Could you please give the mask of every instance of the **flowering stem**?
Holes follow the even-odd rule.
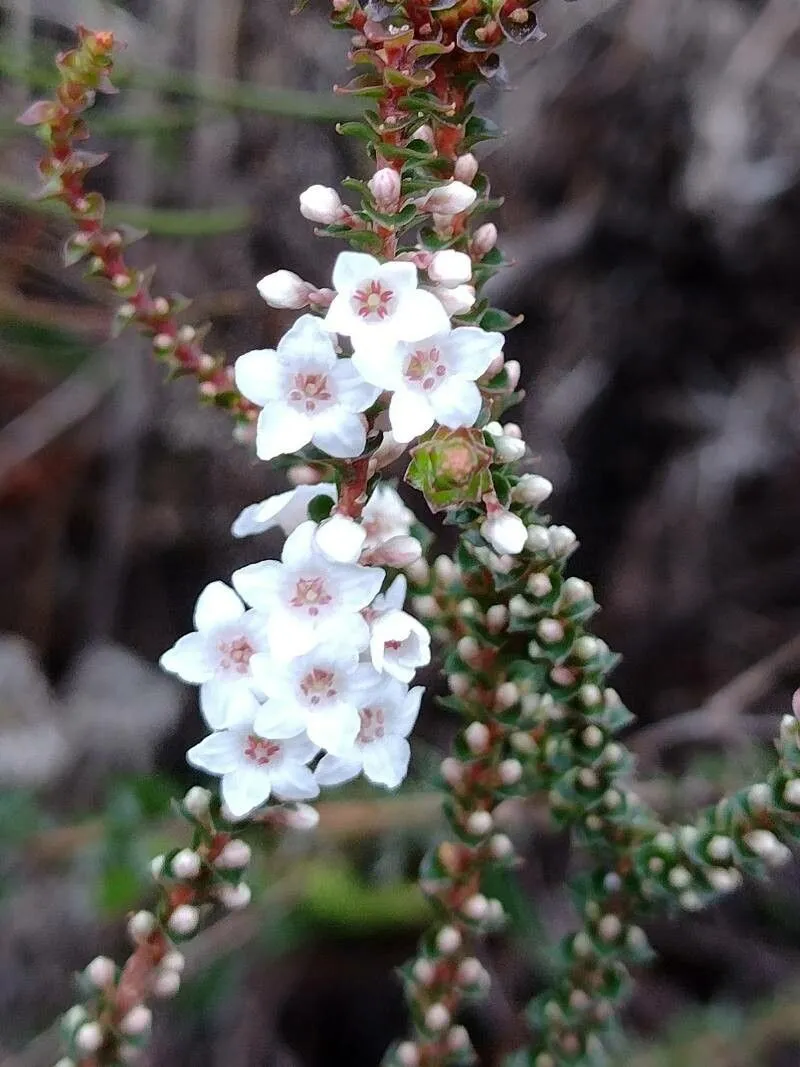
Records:
[[[38,169],[43,182],[38,199],[54,199],[64,204],[78,228],[65,243],[64,259],[67,266],[88,259],[88,274],[106,279],[121,300],[113,325],[115,334],[132,322],[151,339],[154,355],[176,375],[190,374],[198,379],[201,398],[229,410],[239,421],[248,422],[257,414],[253,405],[240,395],[233,382],[232,371],[221,358],[207,354],[202,345],[204,330],[179,324],[177,315],[187,304],[182,298],[151,295],[151,272],[132,269],[125,260],[123,249],[140,235],[126,234],[125,228],[105,228],[106,205],[101,194],[86,191],[85,181],[88,171],[103,162],[106,157],[74,147],[89,136],[81,114],[93,105],[97,92],[111,93],[115,91],[109,79],[113,64],[114,37],[110,32],[93,32],[79,28],[79,46],[56,57],[61,79],[54,100],[37,101],[18,120],[22,125],[36,126],[46,149]]]

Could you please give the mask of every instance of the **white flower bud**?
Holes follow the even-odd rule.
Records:
[[[416,961],[413,967],[413,974],[417,981],[424,985],[428,985],[432,983],[436,975],[436,966],[429,960],[424,958]]]
[[[525,456],[526,448],[525,442],[514,436],[503,434],[495,438],[494,445],[496,455],[499,461],[505,463],[511,463],[516,462]]]
[[[121,1032],[128,1036],[139,1036],[149,1031],[152,1025],[152,1012],[144,1004],[139,1004],[134,1007],[124,1016],[119,1025]]]
[[[431,147],[435,147],[435,139],[432,127],[428,124],[423,124],[414,131],[413,135],[413,139],[423,141]]]
[[[452,316],[464,314],[470,311],[474,305],[476,300],[475,288],[470,284],[461,284],[452,287],[438,286],[431,288],[431,292],[438,298],[448,315]]]
[[[199,912],[196,907],[189,905],[179,905],[172,914],[168,921],[169,929],[174,933],[180,936],[189,936],[196,930],[199,923]]]
[[[445,249],[434,254],[427,269],[428,277],[433,283],[450,288],[469,282],[472,276],[472,263],[470,257],[462,252],[451,249]]]
[[[432,189],[423,198],[419,205],[422,209],[437,215],[452,216],[467,210],[472,206],[477,198],[477,192],[469,186],[458,180],[454,180],[446,184]]]
[[[539,525],[532,525],[527,528],[525,547],[532,552],[541,552],[549,550],[550,546],[550,540],[546,528]]]
[[[397,1062],[403,1067],[418,1067],[419,1061],[419,1055],[416,1045],[409,1041],[404,1041],[397,1046],[396,1053]]]
[[[473,957],[465,957],[459,965],[456,976],[457,982],[463,986],[472,986],[479,982],[484,971],[483,967],[477,958]]]
[[[455,162],[454,169],[454,177],[459,181],[470,185],[479,171],[479,164],[477,158],[471,153],[467,153],[458,157]]]
[[[202,819],[208,813],[212,796],[209,790],[198,786],[193,786],[186,794],[183,801],[183,805],[188,813],[198,819]]]
[[[505,710],[514,706],[520,700],[520,691],[518,686],[513,682],[503,682],[497,689],[495,695],[495,705],[500,710]]]
[[[309,302],[309,295],[313,288],[310,284],[301,279],[296,273],[283,269],[264,276],[257,284],[257,288],[261,296],[270,307],[281,309],[290,309],[297,310],[306,307]]]
[[[528,531],[521,519],[508,510],[500,509],[487,517],[480,526],[480,533],[496,552],[501,554],[518,555],[525,547]]]
[[[608,943],[612,942],[618,939],[622,931],[622,924],[618,916],[614,914],[606,914],[600,921],[598,925],[598,932],[601,939]]]
[[[155,977],[152,986],[153,995],[165,999],[171,998],[176,995],[180,988],[181,982],[181,976],[177,971],[166,969],[158,972]]]
[[[367,184],[379,211],[390,212],[396,210],[401,194],[401,178],[399,173],[391,167],[383,167],[377,171]]]
[[[516,388],[519,383],[521,375],[521,366],[518,360],[506,360],[505,367],[509,385],[512,390]]]
[[[502,761],[498,767],[498,771],[501,783],[505,786],[511,786],[516,784],[521,780],[523,772],[523,767],[519,760],[511,758]]]
[[[602,693],[598,686],[591,684],[584,684],[579,691],[579,696],[583,704],[587,707],[593,707],[599,705],[602,701]]]
[[[514,846],[511,838],[504,834],[494,834],[490,840],[489,847],[491,854],[495,859],[500,860],[506,859],[514,854]]]
[[[680,866],[676,866],[670,870],[667,880],[672,887],[679,890],[687,888],[692,882],[692,876],[687,868]]]
[[[448,925],[441,928],[436,937],[436,945],[439,952],[446,956],[453,955],[460,948],[462,940],[461,935],[457,929],[453,926]]]
[[[465,663],[470,664],[476,661],[480,656],[480,647],[477,641],[474,637],[467,635],[458,640],[456,647],[458,654]]]
[[[535,741],[530,734],[519,731],[515,731],[510,738],[510,743],[513,749],[522,755],[530,755],[536,750],[537,746]]]
[[[475,922],[481,922],[487,917],[489,910],[489,902],[485,896],[480,893],[476,893],[465,901],[462,909],[465,916]]]
[[[427,1011],[425,1015],[425,1025],[429,1030],[436,1031],[440,1031],[450,1026],[451,1017],[449,1012],[445,1006],[441,1004],[433,1004]]]
[[[103,1027],[97,1022],[87,1022],[80,1027],[75,1035],[75,1043],[78,1049],[82,1052],[90,1055],[98,1051],[102,1045],[105,1039],[105,1035]]]
[[[155,880],[159,879],[163,871],[165,861],[165,857],[162,853],[152,858],[150,862],[150,868],[152,876]]]
[[[286,826],[291,829],[301,831],[307,831],[315,829],[320,819],[319,813],[311,804],[297,803],[282,809],[281,816]]]
[[[550,545],[553,552],[557,557],[563,557],[569,554],[575,547],[577,543],[577,538],[573,531],[569,528],[565,526],[552,526],[549,530],[549,535]]]
[[[171,865],[174,876],[179,879],[187,880],[191,880],[197,877],[200,872],[202,865],[201,857],[191,849],[183,849],[173,857]]]
[[[507,626],[509,619],[509,610],[504,604],[495,604],[488,609],[486,615],[486,623],[490,633],[495,634],[499,633]]]
[[[109,986],[114,982],[116,975],[116,967],[114,961],[107,957],[102,956],[98,956],[90,962],[85,969],[84,973],[89,982],[98,989],[102,989]]]
[[[441,611],[435,598],[430,595],[425,595],[414,597],[412,601],[414,612],[419,619],[433,619],[437,618],[441,615]]]
[[[784,800],[787,804],[795,807],[800,806],[800,779],[792,779],[787,782],[784,788],[783,795]]]
[[[598,726],[591,724],[585,728],[581,735],[581,739],[584,745],[590,749],[595,749],[600,747],[605,739],[602,731]]]
[[[135,944],[143,941],[153,933],[157,925],[155,917],[151,912],[142,910],[134,914],[129,921],[127,929],[130,938]]]
[[[764,810],[771,804],[772,798],[772,793],[768,783],[757,783],[750,788],[747,795],[750,806],[755,810]]]
[[[472,253],[478,258],[482,258],[495,247],[498,237],[497,227],[492,223],[483,223],[475,232],[472,239]]]
[[[232,885],[226,884],[219,887],[216,891],[216,895],[219,901],[226,907],[231,910],[241,910],[248,906],[252,897],[252,893],[248,883],[241,882],[236,885]]]
[[[449,785],[454,786],[459,784],[463,777],[462,765],[457,760],[452,757],[446,757],[440,765],[440,772],[443,778]]]
[[[61,1023],[66,1031],[71,1034],[88,1019],[88,1014],[85,1008],[81,1005],[75,1005],[64,1013],[61,1019]]]
[[[459,673],[455,673],[447,676],[447,683],[451,693],[458,697],[464,697],[469,692],[471,685],[470,679],[467,674]]]
[[[512,499],[521,503],[537,506],[545,501],[551,494],[553,490],[553,484],[547,479],[535,474],[523,474],[512,490]]]
[[[464,735],[467,744],[471,752],[476,755],[484,754],[488,750],[490,742],[490,732],[488,728],[484,723],[478,722],[473,722],[467,728]]]
[[[542,620],[537,624],[536,633],[540,640],[547,644],[552,644],[557,643],[563,640],[565,636],[565,632],[561,623],[557,619],[547,618]]]
[[[529,593],[538,598],[542,598],[548,596],[552,591],[552,583],[549,577],[546,573],[540,572],[531,575],[526,584],[526,587]]]
[[[494,824],[492,816],[488,811],[477,811],[470,814],[466,821],[466,828],[467,832],[474,836],[478,836],[482,837],[488,834],[492,829]]]
[[[451,1028],[447,1036],[447,1047],[452,1052],[462,1052],[466,1050],[470,1047],[470,1041],[468,1032],[465,1027],[459,1025]]]
[[[74,1060],[66,1057],[60,1059],[56,1062],[55,1067],[77,1067]]]
[[[237,870],[246,867],[251,859],[251,847],[245,842],[237,838],[228,842],[223,848],[215,860],[215,866],[222,870]]]
[[[722,835],[714,835],[707,844],[707,853],[709,858],[717,862],[722,862],[731,858],[733,853],[733,841],[729,837]]]
[[[736,868],[711,868],[706,873],[706,877],[713,888],[717,891],[723,893],[731,892],[738,888],[742,882],[742,875]]]
[[[747,846],[770,866],[780,866],[791,858],[791,851],[780,842],[776,836],[768,830],[756,829],[745,835],[744,840]]]
[[[336,222],[342,217],[343,204],[335,189],[316,184],[303,191],[299,196],[300,211],[305,219],[322,224],[331,224]]]

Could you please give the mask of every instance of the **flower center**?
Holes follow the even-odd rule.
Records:
[[[217,645],[217,649],[220,655],[219,667],[223,670],[243,675],[248,673],[250,660],[255,651],[246,636],[239,636],[229,640],[220,640]]]
[[[381,708],[366,707],[360,710],[359,714],[361,723],[361,728],[357,738],[357,742],[370,743],[385,736],[385,711]]]
[[[247,738],[244,753],[247,758],[259,766],[266,766],[280,754],[280,745],[275,742],[261,738],[251,733]]]
[[[364,284],[352,294],[351,303],[354,312],[363,320],[371,323],[382,322],[395,311],[395,296],[393,291],[383,286],[379,280],[375,279]]]
[[[406,360],[403,375],[409,383],[414,385],[426,392],[430,392],[438,387],[447,376],[448,369],[442,359],[441,351],[435,346],[429,349],[419,349],[413,352]]]
[[[319,615],[321,607],[325,607],[331,603],[332,597],[326,588],[324,577],[301,577],[296,580],[290,602],[291,606],[306,610],[309,616],[315,617]]]
[[[297,409],[313,414],[320,407],[324,406],[334,398],[330,390],[327,375],[323,373],[297,373],[292,376],[288,396],[289,402]]]
[[[310,705],[317,706],[323,702],[333,700],[337,695],[336,681],[334,672],[330,668],[316,667],[309,671],[300,682],[300,689]]]

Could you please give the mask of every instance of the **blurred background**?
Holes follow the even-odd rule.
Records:
[[[179,840],[168,797],[190,783],[183,752],[202,732],[193,696],[156,669],[157,657],[186,629],[201,585],[278,547],[268,539],[234,544],[227,531],[238,510],[285,484],[233,441],[226,416],[198,407],[191,382],[167,383],[134,334],[107,344],[111,296],[58,265],[67,224],[49,205],[29,202],[38,147],[13,116],[53,86],[53,51],[70,45],[75,23],[113,30],[128,46],[119,58],[119,97],[102,98],[92,114],[93,147],[113,154],[91,177],[110,202],[110,217],[150,232],[131,252],[137,267],[158,262],[157,290],[192,297],[189,321],[214,320],[210,349],[238,353],[274,342],[290,320],[259,301],[254,282],[281,266],[324,285],[337,247],[316,240],[296,209],[299,190],[365,172],[358,145],[336,136],[332,123],[352,110],[329,86],[345,80],[346,37],[329,30],[323,0],[290,19],[287,0],[5,0],[0,7],[0,1062],[6,1067],[45,1067],[57,1058],[50,1021],[71,1002],[72,973],[97,952],[122,954],[125,912],[148,901],[147,857]],[[483,154],[495,191],[507,198],[497,220],[513,266],[495,284],[494,301],[526,316],[506,347],[522,363],[527,399],[519,415],[540,471],[557,484],[552,513],[575,528],[582,544],[573,567],[593,582],[604,609],[597,629],[625,658],[613,681],[640,721],[628,740],[640,756],[641,790],[666,817],[680,818],[758,773],[769,759],[769,739],[800,675],[800,3],[787,0],[543,0],[544,43],[505,54],[512,94],[493,83],[481,105],[508,133]],[[372,1067],[405,1018],[392,968],[408,956],[427,915],[414,887],[414,872],[438,815],[428,784],[455,724],[430,701],[418,730],[412,778],[397,797],[355,786],[326,796],[320,828],[275,846],[255,872],[256,905],[196,939],[182,995],[160,1015],[146,1063],[283,1067]],[[660,962],[642,977],[626,1018],[634,1047],[617,1061],[633,1067],[795,1067],[800,1061],[800,884],[793,864],[768,885],[752,884],[711,913],[648,925]],[[488,1007],[466,1019],[486,1065],[497,1063],[520,1036],[518,1009],[546,981],[553,943],[574,921],[562,880],[571,863],[567,841],[547,831],[540,810],[512,807],[504,817],[527,861],[518,878],[491,887],[511,913],[511,932],[486,950],[495,985]]]

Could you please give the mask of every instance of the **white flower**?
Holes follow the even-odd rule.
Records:
[[[373,622],[370,640],[370,652],[375,670],[383,671],[404,682],[410,682],[417,668],[428,664],[431,658],[430,645],[430,634],[425,626],[403,610],[391,610],[382,614]]]
[[[254,670],[267,700],[255,717],[255,727],[258,733],[277,738],[289,737],[306,730],[310,739],[330,752],[337,753],[347,750],[357,736],[360,726],[358,707],[371,691],[384,685],[385,681],[370,665],[360,663],[358,653],[351,645],[331,642],[284,663],[277,663],[267,656],[260,657],[254,664]]]
[[[354,457],[363,451],[366,439],[365,422],[359,413],[365,411],[377,398],[378,390],[363,382],[350,359],[338,359],[330,335],[319,320],[310,314],[299,318],[278,344],[277,350],[259,350],[248,352],[237,359],[235,367],[236,384],[243,394],[263,409],[258,418],[256,444],[259,459],[268,460],[285,453],[292,453],[310,443],[333,456],[341,458]]]
[[[197,600],[194,616],[196,631],[179,639],[174,646],[162,655],[160,661],[162,668],[187,682],[200,685],[200,703],[204,716],[213,729],[223,726],[232,712],[253,706],[255,699],[253,695],[254,682],[249,663],[255,652],[266,652],[269,647],[266,632],[266,621],[257,611],[247,611],[239,596],[224,583],[217,581],[207,586]]]
[[[233,584],[245,601],[265,614],[270,651],[276,656],[283,659],[303,654],[319,643],[345,635],[355,647],[365,647],[367,643],[366,624],[359,612],[374,600],[383,582],[386,573],[380,568],[330,562],[317,548],[314,542],[317,525],[311,521],[299,526],[285,541],[281,562],[270,560],[246,566],[233,574]]]
[[[430,290],[440,302],[449,316],[459,315],[468,312],[474,305],[476,301],[476,294],[474,286],[468,284],[464,284],[449,288],[442,286],[436,286]]]
[[[369,254],[342,251],[338,256],[333,273],[333,282],[337,293],[324,320],[327,330],[352,338],[354,344],[369,346],[375,357],[381,356],[375,346],[391,345],[398,340],[415,340],[446,329],[450,323],[443,308],[433,295],[418,287],[418,274],[414,264],[406,262],[381,263]]]
[[[261,279],[257,286],[259,293],[269,306],[276,308],[287,309],[301,309],[309,304],[309,294],[314,290],[310,284],[304,281],[296,274],[287,270],[279,270],[268,275]]]
[[[332,224],[341,219],[343,212],[342,202],[336,190],[317,184],[310,187],[300,194],[299,200],[301,213],[306,219],[323,224]]]
[[[472,274],[472,261],[467,254],[451,249],[447,249],[435,253],[432,258],[427,271],[429,279],[436,284],[451,288],[470,281]]]
[[[447,184],[430,190],[417,204],[424,210],[439,215],[450,216],[461,213],[471,207],[478,195],[475,190],[461,181],[453,180]]]
[[[376,353],[372,347],[357,347],[352,360],[363,377],[378,387],[393,391],[389,412],[392,431],[398,441],[407,442],[427,431],[436,422],[453,429],[474,424],[480,412],[482,401],[479,388],[475,383],[502,349],[503,334],[484,331],[475,327],[461,327],[428,337],[415,343],[398,342],[392,351]]]
[[[245,508],[234,521],[231,531],[234,537],[239,538],[268,531],[278,525],[288,537],[302,522],[308,519],[308,503],[317,496],[326,495],[335,501],[337,493],[334,483],[319,483],[314,485],[301,485],[292,490],[273,496]]]
[[[214,732],[188,751],[187,758],[192,766],[221,777],[221,790],[224,803],[235,818],[241,819],[266,802],[273,793],[279,800],[292,801],[310,799],[318,795],[319,789],[307,764],[318,754],[319,748],[303,734],[284,739],[265,738],[255,732],[252,722],[243,719],[228,729]]]
[[[394,488],[385,484],[378,484],[363,509],[362,521],[366,534],[365,549],[369,550],[385,543],[395,537],[408,535],[414,520],[414,513],[405,506],[400,496]]]
[[[319,785],[332,786],[352,779],[362,771],[374,783],[395,789],[406,776],[410,755],[410,747],[406,739],[417,719],[423,688],[417,686],[409,692],[407,686],[395,681],[388,681],[359,706],[360,729],[352,745],[338,754],[326,754],[317,766],[315,774]]]
[[[481,534],[499,554],[517,555],[524,549],[527,538],[527,528],[520,518],[509,511],[501,508],[488,515],[481,525],[480,530]]]
[[[320,552],[333,562],[352,563],[359,561],[367,535],[363,525],[347,516],[337,513],[320,524],[315,535],[315,545]]]

